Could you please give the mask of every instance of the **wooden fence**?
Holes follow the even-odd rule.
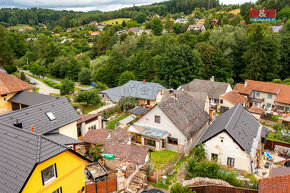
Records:
[[[274,150],[276,145],[282,146],[285,147],[290,148],[290,144],[289,143],[279,142],[275,141],[267,140],[265,146],[264,147],[265,149]]]
[[[112,192],[117,191],[117,181],[116,176],[115,178],[107,179],[106,181],[102,182],[95,182],[88,184],[86,184],[86,192],[89,193],[108,193]]]
[[[258,193],[258,190],[249,189],[234,187],[227,187],[215,185],[209,185],[207,186],[190,186],[189,188],[196,192],[197,193]]]

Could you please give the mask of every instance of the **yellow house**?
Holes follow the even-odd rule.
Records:
[[[0,163],[1,167],[0,176],[1,180],[0,187],[0,193],[15,193],[19,192],[26,193],[80,193],[85,192],[85,175],[84,171],[86,166],[90,161],[64,146],[54,142],[43,136],[1,123],[0,124],[0,136],[1,134],[0,147],[6,147],[1,149],[1,156]]]
[[[7,73],[0,71],[0,115],[3,114],[10,112],[13,108],[13,106],[11,102],[9,102],[9,99],[13,97],[16,94],[21,91],[27,91],[31,92],[34,87],[34,86],[27,83],[17,78],[7,74]]]

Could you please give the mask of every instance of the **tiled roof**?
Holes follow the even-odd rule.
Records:
[[[31,173],[36,165],[45,161],[67,150],[67,148],[48,139],[40,135],[23,130],[1,123],[0,124],[0,166],[0,192],[5,193],[20,192],[23,187],[28,179]]]
[[[257,107],[252,106],[249,110],[248,108],[248,111],[255,114],[260,114],[260,115],[264,113],[265,111],[265,109]]]
[[[8,100],[11,102],[26,105],[30,106],[33,105],[39,104],[47,101],[56,99],[58,97],[54,96],[41,94],[33,92],[23,91],[21,91],[13,96],[13,97]]]
[[[21,80],[6,73],[2,71],[0,71],[0,95],[12,93],[20,91],[27,90],[34,88],[34,86],[27,83]]]
[[[259,192],[260,193],[289,193],[290,187],[290,175],[286,175],[284,176],[280,176],[265,178],[260,179]]]
[[[138,164],[142,164],[145,163],[146,159],[146,157],[148,154],[148,148],[140,147],[136,145],[121,144],[112,142],[106,142],[104,145],[104,152],[102,153],[109,154],[114,154],[115,157],[124,160],[131,161]]]
[[[136,107],[128,111],[129,112],[137,116],[141,115],[149,111],[149,110],[143,107],[139,106]]]
[[[290,122],[290,113],[286,114],[281,118],[284,120],[289,120]]]
[[[84,114],[80,115],[80,117],[81,119],[77,121],[77,125],[78,124],[88,121],[92,119],[94,119],[101,115],[101,113],[96,113],[98,114]]]
[[[209,98],[219,99],[219,98],[222,94],[226,93],[227,89],[229,86],[229,84],[228,83],[205,80],[195,79],[193,81],[187,84],[181,86],[181,89],[185,91],[188,91],[202,93],[207,93]]]
[[[237,84],[234,90],[235,90],[240,93],[245,94],[250,94],[252,91],[256,91],[268,93],[275,94],[277,95],[276,102],[288,104],[290,104],[290,94],[289,96],[290,90],[290,85],[286,85],[268,82],[264,82],[251,80],[247,80],[245,84],[247,86],[245,86],[241,84]]]
[[[27,131],[31,131],[31,126],[34,125],[34,132],[40,134],[45,134],[52,131],[60,128],[71,123],[80,119],[81,118],[66,98],[56,98],[58,99],[48,101],[40,104],[34,105],[6,114],[0,116],[0,122],[8,124],[12,126],[16,123],[16,119],[18,119],[19,123],[22,123],[22,128]],[[51,112],[55,118],[54,120],[49,120],[47,113]]]
[[[131,137],[132,136],[125,131],[121,129],[111,130],[107,129],[103,129],[91,130],[90,128],[84,137],[83,140],[85,143],[89,143],[96,144],[101,143],[103,144],[108,141],[113,142],[123,143],[127,143]]]
[[[284,168],[272,168],[270,176],[272,177],[276,176],[289,175],[290,175],[290,168],[286,168],[282,167]]]
[[[221,96],[221,98],[222,98],[228,101],[234,105],[241,104],[245,103],[247,100],[248,99],[243,96],[239,94],[235,91],[230,91],[232,92],[229,92]]]
[[[138,81],[134,81],[132,80],[121,86],[116,87],[102,91],[99,92],[102,94],[106,94],[113,102],[117,102],[118,101],[123,97],[131,96],[132,97],[144,99],[149,100],[155,100],[160,89],[161,90],[165,88],[161,85],[157,83],[146,82]]]
[[[203,143],[210,139],[216,135],[224,131],[228,133],[239,145],[242,149],[246,151],[250,156],[251,154],[252,148],[255,144],[255,138],[258,137],[260,138],[262,134],[265,135],[264,133],[268,133],[268,129],[263,126],[259,135],[259,131],[260,126],[261,127],[258,121],[240,104],[233,107],[224,113],[218,116],[207,129],[201,138],[198,143]]]
[[[201,129],[204,124],[210,119],[209,115],[205,112],[203,108],[198,105],[193,97],[187,93],[183,91],[179,90],[175,91],[174,90],[174,94],[166,99],[158,103],[158,105],[160,108],[183,133],[185,136],[189,138]]]

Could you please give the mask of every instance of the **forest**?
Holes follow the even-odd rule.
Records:
[[[273,81],[289,79],[290,73],[289,57],[290,49],[290,12],[289,3],[285,0],[278,1],[270,0],[260,0],[256,3],[247,3],[240,5],[221,5],[218,0],[173,0],[146,6],[133,7],[109,12],[96,11],[90,12],[58,11],[34,8],[25,10],[19,9],[0,9],[0,64],[10,73],[16,70],[16,66],[28,70],[34,74],[40,76],[48,75],[61,79],[66,78],[86,84],[97,82],[113,87],[130,80],[142,80],[158,82],[167,87],[176,88],[191,81],[196,78],[207,79],[214,76],[216,81],[228,82],[233,85],[248,79],[266,81]],[[250,23],[248,11],[252,8],[277,8],[277,22],[267,23]],[[130,21],[108,25],[101,32],[95,25],[87,25],[92,21],[100,22],[117,18],[130,18]],[[137,35],[131,32],[127,33],[117,34],[119,30],[127,30],[133,27],[139,27],[152,30],[150,34]],[[205,31],[187,31],[188,26],[196,23],[197,19],[204,20]],[[32,29],[21,32],[12,27],[19,24],[32,26]],[[184,24],[172,22],[178,18],[188,18],[188,23]],[[271,26],[283,26],[279,33],[273,32]],[[90,31],[100,31],[99,35],[92,37]],[[217,25],[211,23],[212,19],[218,19]],[[236,14],[231,11],[239,9],[240,13]],[[36,39],[28,41],[29,38]]]

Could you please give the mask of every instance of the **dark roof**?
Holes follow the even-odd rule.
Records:
[[[0,123],[0,163],[1,167],[0,172],[0,192],[5,193],[20,192],[23,187],[37,164],[41,163],[67,150],[67,148],[48,139],[40,135],[23,130],[7,125],[3,123]]]
[[[50,140],[62,145],[70,145],[83,143],[83,141],[78,140],[61,134],[46,134],[48,135],[44,135],[47,139],[51,139]]]
[[[102,114],[100,113],[96,113],[98,114],[84,114],[80,115],[80,117],[81,119],[77,121],[77,124],[79,124],[84,122],[89,121],[96,118]]]
[[[272,177],[277,176],[290,175],[290,168],[272,168],[270,176]]]
[[[84,136],[83,140],[85,143],[89,143],[96,144],[100,143],[104,144],[106,141],[110,141],[121,143],[127,143],[131,137],[132,136],[125,131],[121,129],[112,130],[108,129],[99,129],[95,130],[89,129],[85,136]]]
[[[103,153],[108,154],[114,154],[115,157],[120,159],[133,162],[138,164],[142,164],[145,163],[146,157],[148,153],[149,148],[140,147],[135,145],[123,144],[111,142],[106,142],[104,145],[104,149]]]
[[[160,89],[161,90],[165,88],[161,85],[157,83],[146,82],[138,81],[134,81],[132,80],[121,86],[116,87],[102,91],[99,92],[102,94],[106,94],[113,102],[117,102],[118,101],[123,97],[131,96],[132,97],[150,100],[155,100]]]
[[[209,115],[205,112],[203,108],[198,105],[193,97],[187,93],[183,91],[177,90],[179,91],[174,91],[174,94],[166,99],[165,99],[158,103],[158,105],[160,108],[183,133],[185,136],[189,138],[201,129],[204,124],[210,119]]]
[[[47,95],[35,93],[36,92],[21,91],[13,96],[13,97],[8,100],[11,102],[21,104],[29,106],[39,104],[48,101],[53,100],[57,98],[56,96]]]
[[[34,88],[34,86],[29,84],[28,83],[10,75],[2,71],[0,71],[0,95],[12,93],[20,91],[27,90]]]
[[[141,115],[149,111],[149,110],[143,107],[139,106],[136,107],[128,111],[129,112],[137,116]]]
[[[34,132],[40,134],[44,134],[60,128],[71,123],[81,118],[66,98],[56,98],[58,99],[48,101],[40,104],[35,105],[6,114],[0,116],[0,122],[8,124],[12,126],[16,123],[16,119],[18,119],[19,123],[22,123],[22,128],[27,131],[31,131],[31,126],[34,125]],[[50,112],[54,115],[55,119],[51,121],[48,117],[46,113]]]
[[[290,175],[287,175],[283,176],[277,176],[273,177],[265,178],[260,179],[259,189],[259,193],[289,193],[290,187]]]
[[[233,107],[224,113],[218,116],[208,128],[201,138],[198,143],[203,143],[220,133],[224,131],[228,133],[240,147],[244,150],[251,156],[251,150],[253,146],[254,140],[257,136],[260,125],[258,121],[240,104]],[[263,127],[262,128],[260,135],[264,134],[265,135],[267,128]]]
[[[229,85],[228,83],[205,80],[195,79],[193,81],[187,84],[181,86],[182,90],[187,91],[202,93],[207,93],[209,97],[210,98],[219,99],[219,98],[222,94],[226,93],[227,89]]]

